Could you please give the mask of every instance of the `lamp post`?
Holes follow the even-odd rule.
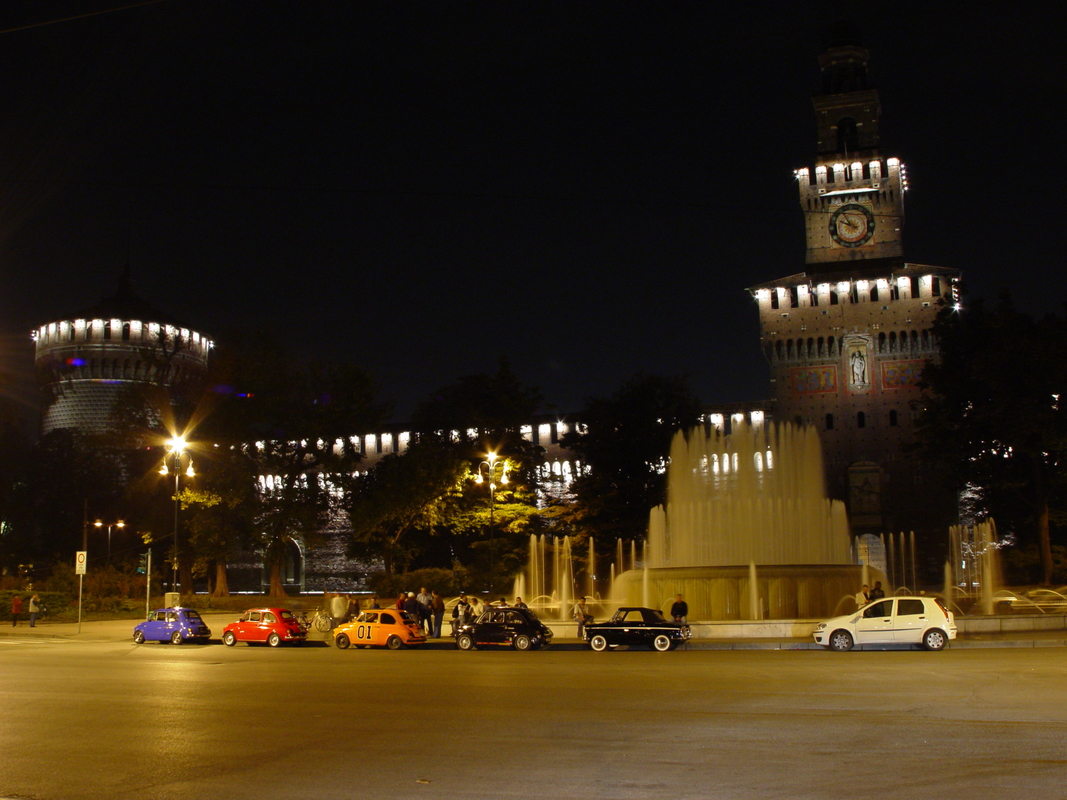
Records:
[[[179,558],[179,537],[180,481],[182,473],[181,467],[183,455],[188,459],[188,467],[184,474],[190,478],[195,476],[192,463],[192,459],[185,454],[186,442],[183,436],[177,436],[166,441],[167,448],[159,474],[166,476],[173,470],[175,483],[174,494],[174,529],[173,533],[174,545],[174,556],[172,582],[172,591],[178,590]],[[172,461],[172,467],[168,469],[168,461]]]
[[[115,527],[121,529],[125,527],[124,521],[120,520],[114,523],[105,523],[98,519],[94,524],[95,527],[100,528],[106,525],[108,537],[107,556],[107,565],[110,565],[111,535],[112,528]]]
[[[508,481],[507,473],[509,468],[507,459],[500,459],[495,453],[490,452],[485,460],[478,465],[478,473],[475,480],[479,484],[484,483],[488,480],[489,487],[490,533],[490,562],[489,589],[491,593],[495,587],[494,551],[495,547],[495,522],[494,518],[495,500],[495,494],[498,480],[500,485],[506,485]]]

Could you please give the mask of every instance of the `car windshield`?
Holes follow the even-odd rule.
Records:
[[[187,620],[196,621],[200,621],[201,618],[198,611],[191,609],[187,609],[183,612]]]
[[[658,609],[644,610],[644,621],[651,623],[665,623],[667,621],[662,612]]]
[[[285,620],[291,620],[295,618],[291,611],[287,610],[281,610],[280,613],[281,618]]]

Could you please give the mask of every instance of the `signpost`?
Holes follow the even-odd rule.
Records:
[[[146,611],[145,618],[147,619],[150,612],[150,601],[151,569],[151,550],[149,549],[145,557],[146,593]]]
[[[78,615],[78,632],[80,635],[81,629],[82,601],[82,594],[83,580],[86,573],[87,551],[76,551],[76,573],[79,577],[79,592]]]

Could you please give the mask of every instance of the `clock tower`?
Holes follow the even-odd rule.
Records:
[[[779,420],[805,422],[819,429],[825,456],[829,490],[848,504],[853,534],[884,534],[941,524],[928,491],[934,485],[907,454],[914,435],[914,402],[922,395],[917,385],[925,363],[939,354],[932,327],[943,302],[954,303],[959,271],[905,261],[902,238],[906,176],[901,160],[883,153],[879,137],[880,95],[868,82],[868,53],[853,27],[840,23],[829,31],[820,59],[821,85],[813,101],[816,119],[815,162],[795,170],[806,233],[806,253],[804,270],[750,289],[759,306],[761,342],[771,368],[775,394],[772,415]]]
[[[903,196],[907,184],[904,166],[897,158],[881,156],[878,127],[881,110],[878,92],[868,84],[868,51],[858,43],[858,37],[844,25],[831,30],[819,62],[822,73],[821,92],[814,99],[817,128],[817,157],[814,165],[796,170],[806,225],[806,262],[814,269],[832,269],[837,262],[902,256]]]

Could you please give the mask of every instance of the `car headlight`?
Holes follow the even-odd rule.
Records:
[[[825,622],[822,622],[817,625],[816,630],[823,630],[827,627]]]

